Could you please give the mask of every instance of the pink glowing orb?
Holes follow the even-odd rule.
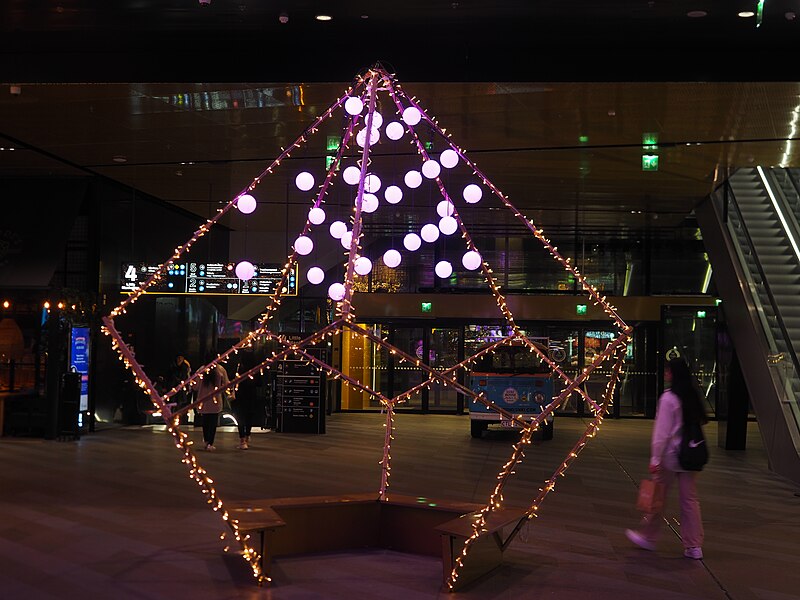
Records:
[[[372,127],[377,129],[381,127],[383,123],[383,119],[382,115],[378,112],[374,110],[373,115]],[[369,117],[367,114],[364,118],[364,123],[366,127]]]
[[[362,211],[368,213],[373,213],[378,209],[379,205],[379,201],[377,197],[373,194],[365,193],[362,199]]]
[[[452,216],[454,212],[454,207],[453,203],[447,200],[442,200],[437,204],[436,211],[439,216],[442,217]]]
[[[361,171],[358,167],[353,166],[349,166],[344,169],[342,176],[344,181],[348,184],[355,185],[359,183]]]
[[[405,109],[402,114],[402,119],[407,125],[412,126],[416,125],[420,122],[421,118],[421,113],[416,107],[410,106]]]
[[[452,235],[458,229],[458,225],[456,219],[451,216],[447,216],[440,219],[439,223],[438,228],[444,235]]]
[[[365,178],[364,187],[365,191],[372,193],[378,192],[381,188],[382,183],[380,179],[377,175],[370,173]]]
[[[431,224],[427,224],[422,227],[421,232],[421,236],[423,240],[429,243],[435,242],[439,237],[440,232],[438,226]]]
[[[356,136],[356,141],[359,146],[363,148],[366,142],[367,134],[367,129],[365,128],[359,131]],[[370,134],[369,139],[369,145],[371,146],[378,142],[380,138],[380,133],[377,128],[373,127]]]
[[[420,248],[421,244],[421,239],[417,234],[413,233],[408,233],[404,238],[403,243],[405,248],[410,251],[415,251]]]
[[[238,197],[236,202],[236,206],[241,213],[245,214],[251,214],[256,209],[257,205],[256,199],[251,195],[247,194],[243,194]]]
[[[397,186],[393,185],[387,187],[385,191],[384,196],[386,201],[391,204],[395,204],[399,203],[402,199],[403,195],[402,189]]]
[[[447,261],[441,261],[436,264],[435,268],[435,272],[438,277],[443,278],[447,278],[451,275],[453,271],[451,263]]]
[[[352,231],[345,231],[339,240],[341,244],[344,248],[349,250],[352,242]]]
[[[294,244],[294,247],[297,253],[304,256],[309,254],[313,249],[313,241],[309,237],[300,235],[296,240]]]
[[[319,266],[313,266],[307,270],[307,279],[311,284],[316,285],[320,284],[324,279],[324,272]]]
[[[422,166],[422,173],[426,178],[430,179],[434,179],[440,175],[441,168],[438,162],[432,159],[429,159],[424,162]]]
[[[401,255],[398,251],[394,249],[390,249],[385,252],[383,256],[383,261],[386,266],[390,268],[396,268],[401,262]]]
[[[251,280],[255,273],[255,268],[253,264],[247,261],[241,261],[236,265],[235,269],[235,273],[238,278],[243,281]]]
[[[309,211],[308,219],[313,225],[318,225],[324,222],[326,217],[326,213],[322,208],[318,207],[312,207]]]
[[[417,188],[421,185],[422,181],[422,177],[419,171],[414,170],[410,170],[405,174],[404,179],[406,186],[413,189]]]
[[[372,269],[372,263],[370,259],[362,256],[356,259],[354,263],[354,269],[357,274],[363,276],[369,274]]]
[[[466,202],[472,204],[479,202],[482,197],[482,190],[478,185],[474,184],[469,184],[464,188],[463,193],[463,197]]]
[[[359,114],[362,112],[364,105],[362,100],[358,97],[350,97],[345,101],[344,106],[345,110],[349,115],[354,116]]]
[[[481,264],[482,260],[480,254],[475,251],[468,251],[463,255],[462,259],[462,263],[464,267],[468,270],[472,271],[477,269]]]
[[[385,129],[386,136],[390,139],[395,141],[401,139],[405,132],[405,129],[402,124],[396,121],[393,121],[388,124]]]
[[[298,189],[302,191],[307,191],[311,190],[314,185],[314,178],[312,174],[308,172],[302,172],[297,175],[295,183]]]
[[[343,299],[345,295],[345,286],[341,283],[337,282],[330,285],[328,289],[328,295],[331,299],[335,301],[339,301]]]
[[[439,161],[442,166],[449,169],[453,168],[457,165],[459,161],[459,157],[457,152],[452,149],[446,149],[440,154]]]
[[[342,235],[347,231],[347,225],[343,222],[337,220],[330,224],[329,231],[331,236],[336,239],[341,239]]]

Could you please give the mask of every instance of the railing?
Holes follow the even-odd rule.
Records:
[[[33,390],[38,391],[41,378],[41,368],[39,363],[34,361],[21,361],[13,359],[7,359],[5,360],[0,360],[0,392],[15,392],[23,390]]]

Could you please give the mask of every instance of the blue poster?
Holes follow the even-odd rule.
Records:
[[[73,327],[71,331],[70,360],[70,369],[81,374],[81,385],[79,410],[84,411],[88,410],[88,393],[89,371],[89,328],[85,327]]]

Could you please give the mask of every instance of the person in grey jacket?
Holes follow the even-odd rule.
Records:
[[[217,364],[214,368],[207,373],[200,382],[197,389],[198,400],[203,399],[197,409],[201,416],[204,442],[204,449],[208,451],[216,450],[214,442],[219,419],[219,415],[223,408],[224,402],[224,395],[222,391],[213,392],[217,389],[228,384],[229,380],[226,370],[222,365]],[[213,360],[209,359],[207,363]]]

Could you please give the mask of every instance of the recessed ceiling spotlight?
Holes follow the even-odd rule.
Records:
[[[126,163],[127,161],[127,157],[122,155],[116,155],[111,159],[116,163]]]
[[[796,13],[791,11],[787,12],[784,15],[786,19],[791,21],[796,19]]]
[[[332,16],[325,14],[317,14],[315,17],[316,20],[321,21],[330,21],[332,20]]]
[[[703,10],[692,10],[687,13],[687,16],[691,18],[698,18],[707,16],[707,12]]]
[[[755,16],[755,13],[752,11],[742,11],[738,13],[738,16],[742,18],[749,18]]]

